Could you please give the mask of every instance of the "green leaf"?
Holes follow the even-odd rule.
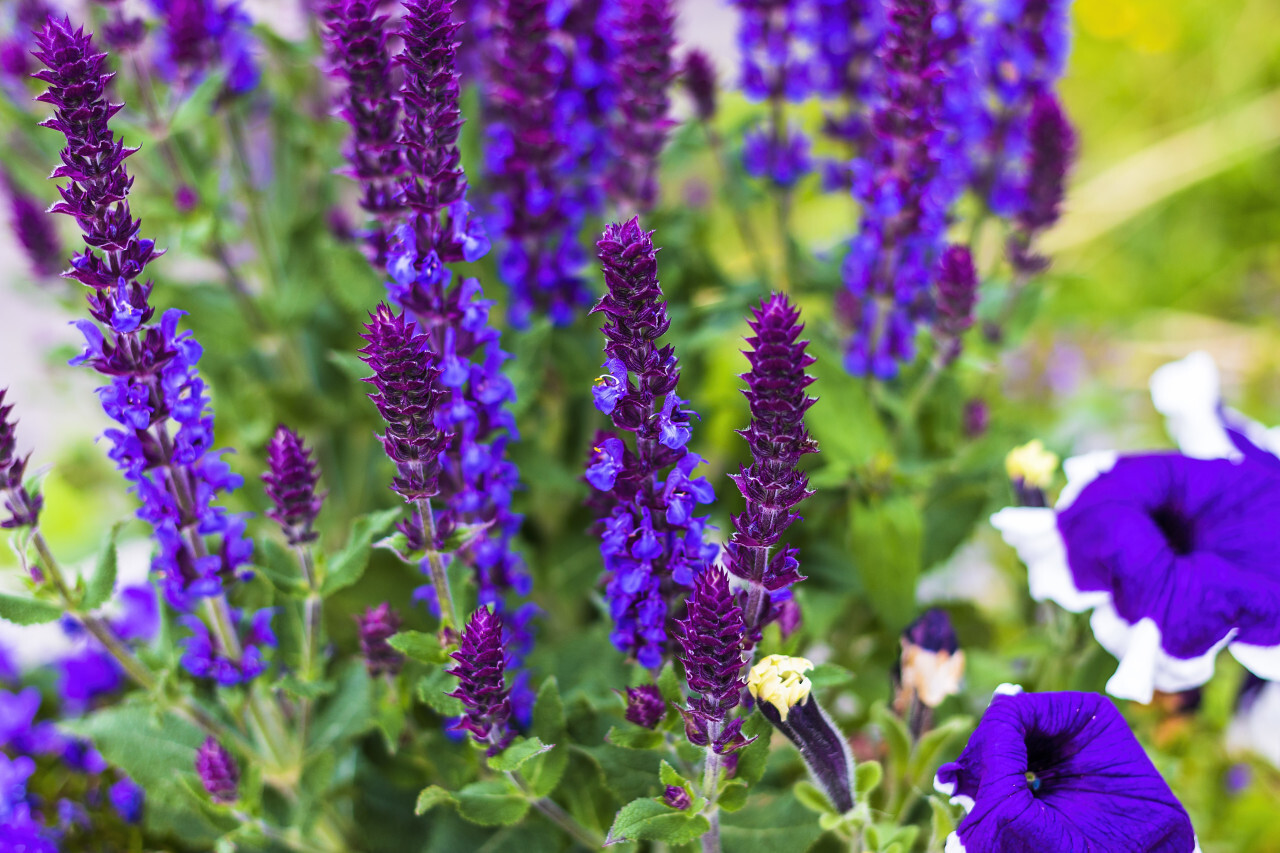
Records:
[[[705,817],[675,810],[656,800],[649,798],[642,798],[630,802],[618,812],[605,844],[622,840],[639,841],[657,841],[672,845],[688,843],[702,836],[711,826]]]
[[[823,663],[815,667],[808,675],[814,689],[823,689],[851,684],[855,679],[854,673],[844,667],[831,663]]]
[[[657,792],[656,782],[660,760],[657,753],[650,751],[625,749],[608,743],[595,746],[579,748],[593,757],[601,768],[606,787],[624,801],[651,796]]]
[[[274,585],[283,591],[293,593],[305,589],[296,559],[290,551],[273,538],[264,536],[256,540],[254,566]]]
[[[472,783],[452,796],[458,812],[464,819],[483,826],[507,826],[519,822],[529,810],[530,803],[513,784],[505,779],[493,779]]]
[[[727,812],[735,812],[741,809],[746,804],[748,797],[748,786],[740,780],[731,780],[720,793],[717,801],[718,807]]]
[[[684,703],[684,698],[681,679],[677,674],[672,663],[668,661],[660,672],[656,684],[665,701],[672,706],[678,706]]]
[[[793,786],[793,791],[798,801],[808,809],[819,814],[836,814],[835,810],[824,793],[811,783],[802,779]]]
[[[550,676],[540,687],[534,705],[531,730],[533,734],[544,742],[560,743],[566,738],[566,724],[563,704],[560,696],[556,679]],[[563,777],[569,761],[569,750],[565,746],[534,757],[523,769],[523,774],[535,796],[547,796],[553,792]]]
[[[942,724],[922,736],[916,746],[909,765],[909,774],[912,779],[924,784],[931,778],[940,761],[942,754],[950,743],[966,734],[972,729],[974,722],[971,717],[964,715],[950,718]]]
[[[477,539],[492,526],[493,522],[484,522],[486,523],[458,525],[443,542],[441,551],[451,552],[459,550]]]
[[[878,787],[883,777],[883,767],[878,761],[865,761],[857,765],[855,769],[855,788],[857,801],[862,801],[873,791]]]
[[[537,736],[526,739],[517,739],[502,752],[488,758],[488,763],[491,768],[500,772],[516,771],[528,761],[536,756],[547,752],[553,749],[556,744],[544,744]]]
[[[870,713],[871,718],[880,728],[889,748],[890,763],[896,777],[900,777],[907,766],[911,750],[911,738],[904,722],[889,710],[881,701],[872,706]]]
[[[657,749],[665,743],[662,733],[632,724],[623,726],[614,726],[610,728],[606,736],[606,741],[617,746],[629,749],[646,750]]]
[[[743,735],[758,738],[740,751],[735,777],[749,784],[755,784],[763,777],[768,759],[773,727],[761,713],[755,713],[750,716],[743,725]]]
[[[415,815],[422,815],[439,804],[454,802],[453,795],[448,791],[436,785],[432,785],[422,790],[417,799],[415,807]]]
[[[663,760],[660,765],[659,772],[659,776],[661,783],[665,786],[671,786],[682,787],[689,782],[677,771],[667,761]]]
[[[196,751],[205,739],[204,733],[194,725],[171,713],[154,714],[151,709],[136,705],[121,705],[100,710],[82,718],[59,723],[59,727],[75,735],[89,739],[108,763],[120,769],[149,792],[171,786],[185,776],[193,776]]]
[[[116,583],[118,562],[116,542],[121,523],[112,526],[102,550],[99,555],[93,573],[87,582],[80,606],[85,610],[94,610],[100,607],[110,599]]]
[[[753,798],[752,805],[737,812],[723,815],[721,831],[725,849],[740,853],[778,853],[808,850],[821,832],[812,812],[803,807],[787,790]]]
[[[213,111],[215,101],[223,90],[226,79],[225,72],[215,72],[209,74],[193,91],[188,94],[175,111],[168,127],[169,135],[176,135],[192,128],[209,118]]]
[[[365,668],[359,661],[352,661],[338,683],[337,690],[319,712],[310,730],[309,751],[314,752],[330,748],[344,740],[362,734],[374,725],[371,683]]]
[[[902,496],[851,503],[849,528],[850,546],[855,566],[872,608],[890,630],[896,632],[908,624],[916,612],[916,588],[921,562],[923,535],[923,520],[919,510],[910,498]]]
[[[361,516],[355,520],[348,543],[329,561],[320,592],[326,597],[357,582],[363,574],[369,562],[372,542],[403,514],[398,507]]]
[[[437,637],[429,633],[414,631],[405,631],[396,634],[388,639],[389,645],[409,658],[424,663],[435,665],[443,665],[450,661],[449,655],[442,647]]]
[[[20,626],[38,625],[52,622],[60,618],[64,612],[60,606],[47,602],[23,597],[0,593],[0,618]]]
[[[930,844],[931,849],[935,848],[940,849],[945,845],[947,837],[955,830],[956,823],[953,817],[951,807],[939,797],[934,796],[929,798],[932,815],[931,820],[931,828],[932,836]]]
[[[418,682],[417,691],[418,698],[438,714],[444,717],[458,717],[465,711],[460,699],[447,695],[457,687],[458,681],[442,667],[433,669]]]

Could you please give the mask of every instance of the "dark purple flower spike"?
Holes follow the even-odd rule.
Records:
[[[1071,692],[1028,694],[1016,686],[1002,685],[957,761],[940,767],[934,786],[968,811],[947,843],[947,850],[964,853],[1021,853],[1028,850],[1091,851],[1098,853],[1190,853],[1198,847],[1188,815],[1159,774],[1110,700],[1096,694]]]
[[[404,657],[389,644],[388,640],[400,630],[400,619],[398,614],[384,601],[375,607],[371,607],[362,615],[356,616],[361,654],[365,662],[369,675],[375,677],[385,674],[394,675],[399,672],[404,662]]]
[[[797,467],[802,455],[817,452],[817,446],[804,425],[804,414],[816,400],[805,392],[814,379],[805,372],[815,359],[806,352],[807,341],[798,340],[804,327],[799,321],[799,312],[784,294],[775,294],[758,305],[749,324],[754,334],[746,340],[752,349],[746,353],[751,369],[745,376],[752,421],[741,433],[750,447],[753,462],[731,477],[746,500],[745,512],[733,518],[735,530],[725,550],[725,569],[747,583],[745,618],[752,635],[778,613],[770,598],[800,580],[796,550],[785,546],[770,555],[787,528],[799,518],[794,508],[810,494],[807,475]]]
[[[1057,222],[1066,187],[1067,176],[1076,152],[1075,132],[1056,98],[1050,93],[1043,93],[1034,100],[1028,123],[1028,142],[1027,167],[1023,193],[1024,200],[1015,217],[1015,230],[1009,239],[1008,254],[1016,272],[1025,276],[1041,271],[1048,266],[1048,261],[1031,250],[1036,237]]]
[[[612,142],[616,157],[608,192],[620,213],[647,213],[656,205],[658,194],[658,161],[673,121],[669,116],[669,91],[675,72],[673,55],[675,14],[669,0],[619,0],[619,17],[616,34],[618,55],[615,66],[617,115],[612,131]]]
[[[361,350],[362,358],[374,371],[374,376],[367,379],[377,389],[370,395],[387,425],[381,440],[388,457],[396,464],[397,474],[391,486],[407,503],[429,498],[439,493],[440,455],[449,436],[436,427],[436,417],[443,395],[436,355],[429,349],[426,336],[419,333],[403,311],[396,313],[384,302],[372,312],[364,335],[367,345]]]
[[[235,760],[221,744],[210,736],[197,750],[195,761],[196,770],[203,786],[215,803],[228,804],[235,802],[238,797],[237,791],[240,777],[239,769]]]
[[[458,688],[449,695],[462,701],[465,711],[457,727],[470,732],[476,743],[488,745],[488,754],[493,755],[505,748],[512,738],[509,721],[512,711],[505,679],[506,657],[502,641],[503,627],[502,619],[488,608],[482,607],[474,612],[462,633],[458,650],[450,655],[457,663],[449,672],[460,680]]]
[[[700,121],[707,122],[714,118],[717,105],[716,101],[717,89],[716,68],[714,62],[706,52],[698,49],[690,49],[685,56],[682,71],[683,84],[693,102],[695,113]]]
[[[0,171],[0,184],[9,194],[11,226],[14,234],[26,255],[32,271],[36,276],[47,278],[56,276],[63,270],[66,255],[54,226],[53,217],[31,196],[25,192],[6,174]]]
[[[311,451],[299,435],[283,425],[279,425],[267,447],[268,459],[268,470],[262,477],[268,497],[274,506],[266,512],[267,517],[279,524],[289,544],[295,546],[314,541],[319,536],[312,528],[322,507],[325,494],[317,494],[319,473]]]
[[[937,357],[940,365],[945,366],[953,362],[961,353],[963,333],[973,324],[978,292],[978,279],[970,251],[966,246],[952,245],[945,249],[940,259],[936,280],[935,312],[933,326],[937,341]]]
[[[24,478],[29,456],[17,456],[16,449],[16,420],[10,420],[13,404],[5,405],[5,399],[8,389],[0,389],[0,500],[7,517],[0,516],[0,528],[10,529],[36,525],[43,502],[42,496],[31,494],[24,485]]]
[[[746,682],[743,672],[743,664],[747,658],[746,626],[725,572],[718,568],[710,568],[702,574],[687,602],[687,616],[679,623],[681,656],[690,690],[697,694],[681,712],[685,719],[686,733],[691,743],[709,748],[717,754],[727,754],[747,744],[740,732],[742,719],[729,722],[729,715],[738,704]]]

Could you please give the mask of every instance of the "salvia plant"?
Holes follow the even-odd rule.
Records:
[[[99,0],[67,13],[37,0],[0,2],[1,186],[18,260],[10,274],[72,323],[75,343],[49,368],[80,448],[65,453],[34,427],[18,361],[0,365],[0,522],[11,542],[0,591],[0,849],[18,851],[370,851],[569,850],[1181,853],[1273,848],[1275,833],[1237,847],[1220,801],[1250,789],[1280,796],[1280,544],[1280,451],[1273,434],[1225,405],[1215,362],[1200,352],[1159,369],[1150,390],[1179,450],[1095,451],[1063,461],[1001,397],[1039,298],[1055,281],[1044,237],[1059,219],[1080,140],[1058,91],[1070,45],[1067,0],[734,0],[735,53],[719,55],[678,42],[675,0],[306,0],[279,30],[234,0]],[[972,570],[999,561],[1011,597],[1002,618],[930,579]],[[799,214],[814,203],[836,221],[836,239],[814,236]],[[1223,736],[1253,763],[1202,746]]]

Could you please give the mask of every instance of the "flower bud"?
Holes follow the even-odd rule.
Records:
[[[214,802],[224,804],[233,803],[237,798],[237,790],[239,779],[239,769],[234,759],[218,741],[209,736],[197,751],[195,766],[202,784]]]
[[[626,691],[626,706],[625,717],[628,721],[645,728],[654,729],[666,713],[666,704],[658,688],[654,685],[643,685],[636,687],[629,687]]]
[[[1059,463],[1058,455],[1046,449],[1040,439],[1035,439],[1010,451],[1005,460],[1006,471],[1011,481],[1020,505],[1032,507],[1044,507],[1048,505],[1046,490],[1051,484]]]

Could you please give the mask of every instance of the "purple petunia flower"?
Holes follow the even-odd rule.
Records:
[[[279,524],[289,544],[295,546],[314,541],[319,536],[311,529],[322,506],[325,494],[316,492],[319,476],[316,464],[311,457],[312,452],[299,435],[283,425],[279,425],[267,446],[268,470],[262,477],[267,495],[274,505],[266,513],[267,517]]]
[[[945,844],[948,853],[1021,853],[1032,849],[1066,853],[1187,853],[1198,850],[1190,819],[1110,701],[1100,695],[1074,692],[1029,694],[1006,684],[999,689],[958,760],[940,767],[934,786],[969,811]]]
[[[1098,641],[1122,662],[1106,688],[1114,695],[1149,702],[1154,688],[1173,693],[1201,685],[1211,677],[1217,653],[1225,646],[1247,667],[1263,677],[1280,678],[1280,552],[1270,531],[1280,520],[1280,480],[1272,467],[1251,461],[1205,460],[1169,453],[1128,456],[1098,452],[1066,461],[1067,484],[1054,509],[1026,507],[1004,509],[991,519],[1028,565],[1031,593],[1036,600],[1050,599],[1074,613],[1092,608],[1091,626]]]
[[[656,343],[671,325],[657,275],[656,248],[636,219],[608,226],[598,245],[608,291],[592,311],[605,314],[605,375],[597,380],[594,393],[598,409],[607,410],[617,430],[635,433],[634,452],[617,433],[598,433],[585,474],[597,491],[589,501],[595,513],[605,567],[606,593],[615,627],[611,636],[616,648],[634,654],[645,667],[660,667],[668,640],[665,621],[671,605],[715,557],[717,548],[703,540],[707,518],[694,515],[696,505],[712,502],[715,492],[705,478],[692,476],[702,458],[687,450],[693,414],[676,395],[679,368],[673,349]]]

